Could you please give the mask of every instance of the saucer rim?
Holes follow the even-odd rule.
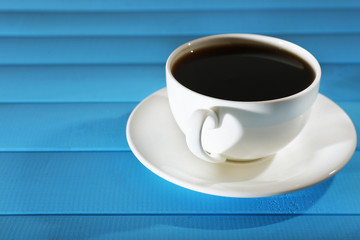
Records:
[[[144,166],[157,175],[165,180],[184,188],[197,192],[221,197],[240,198],[258,198],[274,196],[294,192],[314,186],[334,176],[342,170],[347,164],[350,161],[356,150],[357,142],[357,136],[355,127],[353,122],[346,112],[337,104],[329,98],[319,92],[319,97],[322,97],[336,106],[348,119],[351,126],[354,137],[353,145],[351,149],[342,159],[332,172],[328,173],[324,173],[311,181],[311,183],[297,185],[293,187],[279,189],[265,193],[257,192],[248,192],[240,191],[242,192],[229,191],[218,189],[211,189],[211,188],[193,184],[175,177],[160,169],[149,161],[137,148],[131,137],[130,127],[134,117],[139,108],[144,105],[156,95],[165,92],[167,93],[167,88],[165,87],[154,92],[138,103],[129,116],[126,127],[126,136],[130,149],[135,156]],[[235,164],[230,162],[220,163],[223,164]],[[216,163],[208,163],[212,165]]]

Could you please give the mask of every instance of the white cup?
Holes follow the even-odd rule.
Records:
[[[200,38],[184,44],[172,52],[166,63],[166,77],[168,96],[171,110],[175,120],[186,137],[187,145],[191,152],[199,158],[210,162],[219,163],[228,160],[252,160],[272,155],[279,151],[292,141],[304,127],[309,117],[311,107],[317,98],[321,74],[321,69],[317,60],[306,50],[292,43],[276,38],[266,36],[250,34],[224,34]],[[172,74],[172,67],[177,60],[185,54],[192,50],[220,44],[225,41],[254,43],[283,49],[296,55],[308,63],[315,73],[315,78],[311,85],[300,92],[283,98],[263,101],[233,101],[215,98],[198,93],[180,84]]]

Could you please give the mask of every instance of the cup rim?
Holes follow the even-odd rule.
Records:
[[[308,51],[300,46],[286,40],[274,37],[263,35],[256,34],[238,33],[230,33],[226,34],[220,34],[207,36],[195,39],[181,45],[174,50],[169,56],[166,62],[166,75],[171,77],[178,86],[184,90],[194,94],[200,95],[206,98],[218,101],[226,102],[231,103],[273,103],[286,101],[294,99],[299,97],[311,91],[318,86],[320,81],[321,75],[321,68],[319,63],[315,57]],[[172,73],[171,69],[171,65],[176,57],[185,50],[189,48],[192,44],[197,44],[203,42],[211,41],[223,38],[236,38],[264,43],[269,44],[283,48],[307,62],[314,72],[315,78],[311,84],[306,88],[299,92],[285,97],[267,100],[255,101],[247,101],[229,100],[210,96],[200,93],[188,88],[183,85],[176,79]],[[298,53],[300,51],[301,55]],[[298,52],[295,52],[296,49]]]

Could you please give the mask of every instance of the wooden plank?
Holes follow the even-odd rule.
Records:
[[[166,86],[165,79],[165,64],[118,64],[116,65],[4,65],[0,66],[0,103],[53,102],[138,102],[157,90]],[[320,92],[335,101],[360,101],[360,96],[357,91],[360,89],[360,81],[358,81],[360,74],[360,64],[321,64],[322,68],[322,76]]]
[[[0,120],[0,151],[120,151],[129,149],[126,139],[125,133],[126,123],[129,116],[136,103],[89,103],[63,104],[59,103],[49,104],[0,104],[0,115],[2,116]]]
[[[151,36],[139,37],[134,36],[122,37],[0,37],[0,53],[1,51],[0,65],[7,65],[16,64],[18,65],[49,64],[138,64],[148,63],[155,64],[164,63],[171,52],[178,46],[200,36],[190,35],[192,36]],[[320,62],[327,63],[360,63],[360,34],[311,34],[307,35],[273,35],[291,41],[307,49],[317,57]]]
[[[118,65],[34,65],[30,66],[22,65],[0,66],[0,86],[0,102],[85,102],[138,102],[147,96],[165,86],[165,65],[161,64],[120,64]]]
[[[281,240],[296,239],[356,239],[360,234],[359,226],[360,220],[359,215],[332,215],[328,216],[316,215],[213,215],[177,215],[173,216],[163,215],[136,215],[84,216],[80,215],[68,216],[55,216],[0,216],[0,222],[2,229],[0,236],[3,239],[114,239],[156,239],[160,240],[173,239],[210,239],[277,239]]]
[[[129,151],[125,133],[127,120],[131,112],[135,107],[137,103],[4,103],[0,105],[0,151]],[[356,129],[360,129],[360,110],[358,102],[339,102],[340,106],[344,108],[350,117],[354,122]]]
[[[278,9],[276,8],[284,9],[301,8],[299,9],[314,8],[355,8],[360,7],[359,1],[353,0],[347,0],[339,1],[335,0],[321,1],[304,0],[300,2],[296,1],[276,0],[270,2],[265,0],[243,0],[239,1],[233,0],[222,1],[210,0],[206,0],[190,1],[192,0],[175,1],[159,0],[150,2],[145,0],[130,1],[122,0],[93,0],[85,4],[80,0],[65,1],[47,0],[34,0],[30,2],[25,0],[20,0],[14,1],[8,0],[0,1],[0,10],[5,11],[90,11],[130,11],[175,10],[186,10],[207,9],[211,10],[226,9]]]
[[[345,33],[351,33],[356,34],[360,33],[360,8],[353,9],[270,9],[251,10],[183,11],[139,12],[0,12],[0,36],[28,37],[47,36],[152,36],[207,35],[231,32],[269,34],[317,34],[326,33],[330,34]]]
[[[131,152],[22,152],[0,153],[0,214],[130,214],[268,214],[272,215],[281,214],[360,214],[360,206],[358,202],[360,195],[360,190],[357,186],[360,179],[360,154],[358,150],[347,166],[335,176],[324,182],[303,190],[288,194],[264,198],[255,198],[249,199],[218,197],[197,192],[183,188],[160,178],[142,165]]]

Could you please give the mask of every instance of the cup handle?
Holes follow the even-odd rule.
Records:
[[[192,114],[188,123],[188,127],[186,133],[186,140],[189,150],[195,155],[199,158],[209,162],[216,163],[221,163],[226,161],[226,157],[225,157],[220,154],[209,153],[203,149],[201,138],[202,131],[205,120],[211,121],[211,127],[216,128],[218,125],[218,119],[217,115],[213,110],[207,109],[199,109]]]

